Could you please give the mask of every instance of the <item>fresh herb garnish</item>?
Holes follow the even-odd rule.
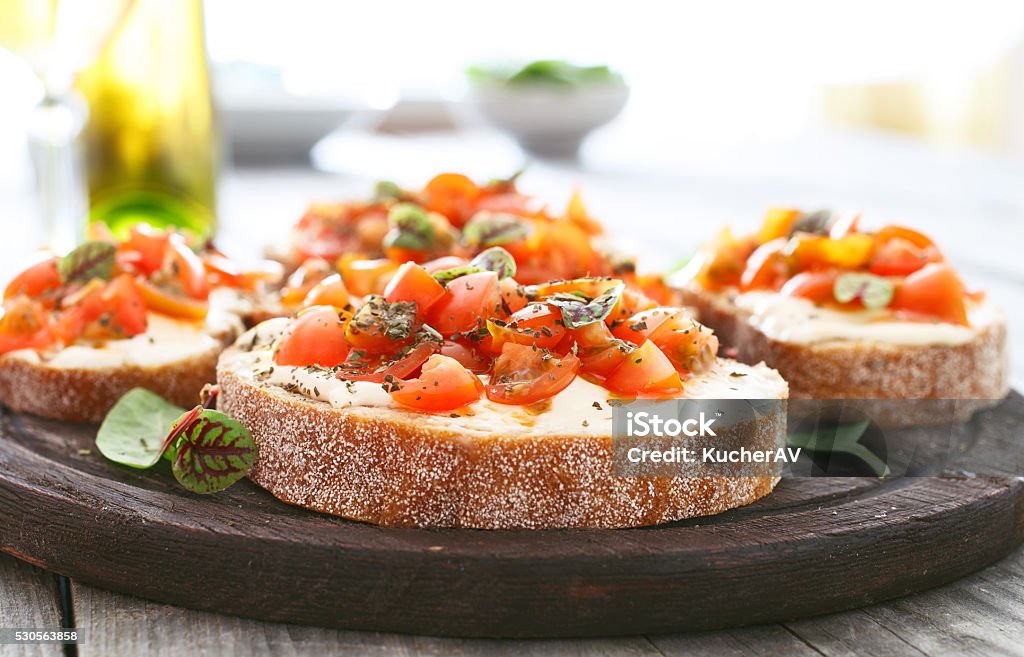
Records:
[[[107,415],[100,427],[96,437],[97,448],[106,458],[130,467],[143,469],[151,467],[159,461],[170,426],[183,414],[183,409],[166,401],[158,395],[142,388],[134,388],[123,396]]]
[[[80,245],[56,262],[58,272],[64,284],[85,283],[95,278],[109,280],[112,274],[115,261],[116,248],[114,244],[104,241],[88,241]]]
[[[833,289],[833,296],[839,303],[848,303],[859,298],[865,307],[869,309],[878,309],[886,307],[892,301],[895,290],[893,283],[888,279],[868,273],[858,273],[852,272],[843,274],[837,277]]]
[[[517,271],[516,263],[513,257],[508,251],[501,247],[496,246],[487,249],[483,251],[471,260],[470,265],[480,269],[497,273],[499,279],[514,277]]]
[[[546,303],[557,307],[561,310],[564,326],[568,329],[576,329],[591,324],[602,321],[608,317],[621,297],[624,290],[624,284],[618,284],[594,299],[589,301],[572,294],[558,293],[547,299]]]
[[[426,210],[414,203],[399,203],[391,208],[388,215],[388,221],[392,228],[392,232],[387,237],[387,246],[422,251],[426,251],[433,247],[436,237],[434,226]]]
[[[384,180],[377,182],[374,188],[373,200],[379,203],[389,201],[397,201],[402,200],[404,193],[400,186],[391,181]]]
[[[204,398],[204,403],[186,411],[139,387],[127,392],[110,411],[101,426],[96,439],[98,449],[108,459],[134,468],[147,469],[157,464],[162,454],[170,460],[173,474],[184,487],[195,493],[206,494],[224,490],[246,475],[255,461],[257,448],[249,431],[237,421],[211,408],[216,402],[217,394],[215,386]]]
[[[172,470],[175,477],[183,486],[195,493],[208,494],[224,490],[242,478],[250,471],[256,456],[256,446],[250,433],[242,424],[221,412],[196,406],[201,411],[194,417],[184,416],[175,429],[181,427],[173,447],[176,455],[172,462]]]
[[[515,261],[511,254],[501,247],[490,247],[479,254],[468,264],[436,272],[432,275],[439,283],[446,284],[460,277],[485,271],[495,272],[500,280],[515,276],[517,269]]]
[[[481,211],[474,215],[463,228],[462,233],[463,240],[471,247],[485,247],[502,245],[518,241],[528,237],[532,231],[530,224],[521,218],[510,214]]]

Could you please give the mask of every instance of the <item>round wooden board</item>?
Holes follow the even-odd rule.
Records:
[[[1024,479],[1015,475],[1024,471],[1024,399],[1014,393],[1000,408],[980,414],[966,427],[970,445],[958,466],[964,472],[1007,474],[999,478],[908,478],[883,482],[862,478],[800,478],[783,480],[774,494],[755,504],[719,516],[636,530],[546,531],[497,531],[384,529],[289,507],[246,481],[219,495],[200,497],[182,490],[164,465],[147,473],[107,463],[92,447],[95,428],[2,413],[0,428],[0,550],[93,585],[192,608],[264,619],[344,628],[459,636],[548,637],[668,632],[778,621],[850,608],[928,588],[958,578],[1000,558],[1024,539]]]

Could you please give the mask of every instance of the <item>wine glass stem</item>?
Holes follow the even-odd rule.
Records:
[[[88,205],[88,194],[84,177],[80,150],[79,137],[85,122],[87,112],[83,101],[70,92],[59,98],[48,95],[34,108],[29,127],[29,149],[36,175],[37,203],[44,243],[59,253],[74,247],[84,231]]]

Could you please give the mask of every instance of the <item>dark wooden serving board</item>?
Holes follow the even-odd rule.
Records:
[[[14,556],[96,586],[193,608],[270,620],[358,629],[464,636],[577,636],[664,632],[778,621],[850,608],[928,588],[958,578],[1000,558],[1024,539],[1024,448],[1024,399],[1014,393],[1000,408],[979,414],[964,430],[969,438],[957,471],[1007,475],[996,478],[799,478],[783,480],[774,494],[756,504],[717,516],[652,528],[610,531],[494,531],[385,529],[291,508],[246,481],[219,495],[200,497],[182,490],[164,466],[148,473],[107,463],[93,448],[94,428],[0,413],[0,549]]]

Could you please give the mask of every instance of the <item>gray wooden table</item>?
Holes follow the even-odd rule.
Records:
[[[549,641],[466,640],[339,631],[261,622],[182,609],[104,591],[72,581],[65,586],[68,614],[63,614],[58,576],[0,554],[0,627],[58,627],[64,622],[87,630],[87,641],[76,649],[81,657],[192,655],[650,655],[1024,655],[1024,552],[1022,548],[1001,562],[958,582],[924,593],[847,612],[779,624],[695,634]],[[1018,389],[1024,380],[1024,260],[1018,257],[1024,222],[1024,185],[1012,185],[1014,174],[1024,175],[1019,163],[983,160],[955,161],[859,142],[846,149],[849,161],[843,175],[785,164],[797,147],[774,153],[736,154],[746,165],[760,157],[773,165],[771,178],[747,170],[732,182],[681,164],[673,173],[624,174],[620,171],[533,170],[535,185],[557,189],[581,180],[620,243],[651,251],[656,264],[662,264],[706,237],[709,226],[726,219],[751,218],[766,205],[781,200],[819,205],[823,198],[887,211],[936,234],[972,284],[988,289],[1009,311],[1014,355],[1013,377]],[[366,180],[297,171],[261,171],[230,175],[224,185],[225,242],[253,252],[282,233],[282,217],[294,217],[308,198],[335,198],[364,187]],[[0,655],[62,655],[61,646],[0,646]],[[844,144],[830,143],[827,149],[832,159],[842,159]],[[414,182],[421,172],[403,172],[389,175]],[[19,245],[7,243],[4,250],[14,254]]]

